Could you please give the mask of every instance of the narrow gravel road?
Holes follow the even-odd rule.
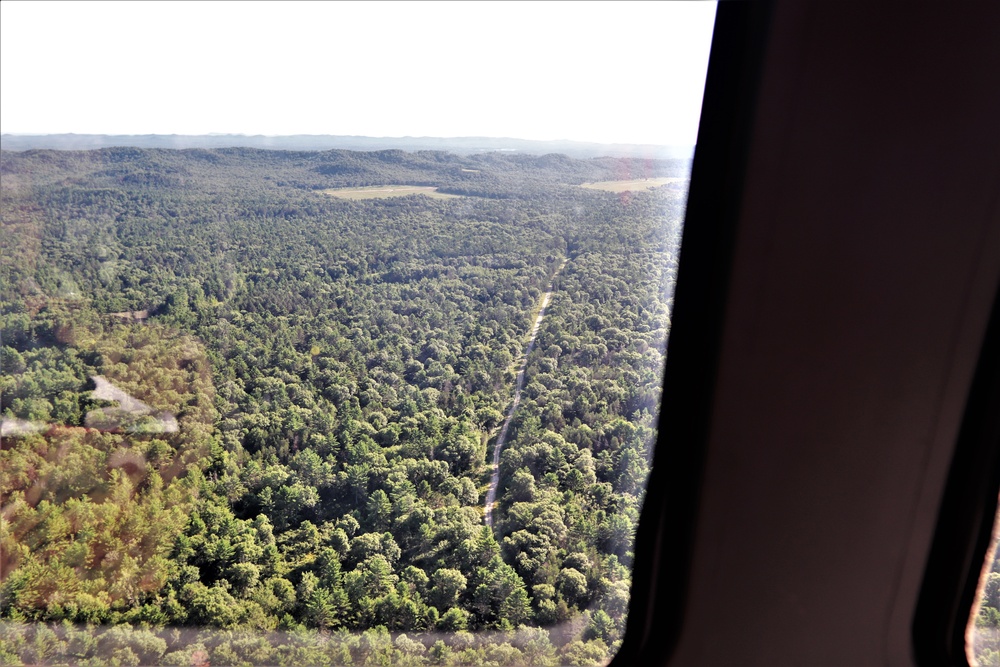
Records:
[[[495,503],[499,477],[499,461],[502,449],[506,440],[509,426],[519,403],[525,380],[525,374],[528,356],[532,350],[543,318],[552,293],[552,282],[565,265],[568,260],[564,260],[554,274],[541,301],[541,305],[530,333],[516,379],[513,401],[499,433],[493,450],[491,479],[485,500],[485,522],[488,527],[493,528],[493,507]]]

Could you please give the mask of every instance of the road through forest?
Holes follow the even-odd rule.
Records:
[[[507,437],[508,429],[519,403],[524,384],[527,361],[535,343],[536,337],[552,294],[552,283],[569,259],[564,259],[554,274],[541,301],[541,306],[536,317],[527,343],[516,379],[513,402],[502,425],[493,450],[491,478],[485,500],[485,523],[492,531],[493,525],[492,511],[495,503],[499,478],[499,459]]]

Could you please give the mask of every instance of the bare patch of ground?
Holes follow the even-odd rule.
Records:
[[[334,188],[322,190],[321,193],[345,199],[358,200],[406,196],[414,194],[421,194],[432,198],[445,199],[456,198],[460,196],[438,192],[438,188],[433,186],[386,185],[355,188]]]
[[[592,183],[583,183],[581,187],[619,193],[627,191],[638,191],[645,190],[670,183],[682,182],[688,179],[684,177],[660,177],[658,178],[640,179],[613,181],[604,181]]]

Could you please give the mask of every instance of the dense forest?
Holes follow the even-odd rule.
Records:
[[[606,662],[621,640],[627,611],[633,538],[651,458],[685,193],[682,184],[620,193],[581,188],[583,182],[686,175],[687,162],[496,154],[301,152],[246,149],[174,150],[111,148],[98,150],[3,152],[0,287],[0,407],[3,429],[0,476],[0,664],[366,664],[585,665]],[[502,451],[493,529],[484,524],[484,504],[498,431],[512,405],[516,373],[524,367],[524,387]],[[331,189],[391,184],[433,186],[448,199],[418,195],[357,200],[339,198]],[[543,294],[551,282],[552,294],[530,355],[522,357]]]

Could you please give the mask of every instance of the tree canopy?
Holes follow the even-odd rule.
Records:
[[[117,148],[92,151],[2,153],[4,231],[0,269],[0,410],[4,425],[0,460],[0,660],[180,664],[285,664],[395,661],[404,664],[594,664],[614,651],[625,627],[635,529],[651,460],[685,193],[673,187],[619,194],[577,187],[622,173],[619,160],[494,154],[305,152],[229,149],[180,151]],[[494,531],[482,523],[494,439],[513,399],[514,376],[525,360],[524,388],[501,457]],[[325,193],[328,188],[388,184],[432,185],[460,197],[344,200]],[[553,293],[530,355],[523,359],[529,331],[549,281]],[[686,163],[652,160],[650,175],[683,175]]]

